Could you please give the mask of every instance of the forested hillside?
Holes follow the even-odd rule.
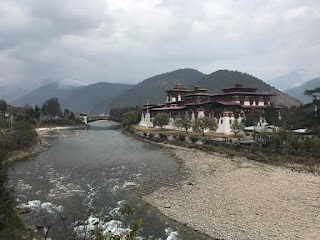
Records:
[[[118,107],[122,107],[141,106],[147,103],[151,104],[164,102],[166,98],[166,90],[173,89],[171,88],[179,82],[191,90],[196,84],[203,88],[207,88],[209,92],[214,93],[221,92],[221,89],[232,87],[237,83],[241,82],[245,86],[256,87],[263,92],[270,92],[275,94],[274,101],[276,105],[291,106],[297,106],[302,103],[294,98],[285,94],[261,80],[248,74],[236,71],[220,70],[207,75],[193,69],[180,69],[172,72],[165,73],[151,77],[135,85],[123,84],[117,84],[102,82],[85,86],[69,88],[61,88],[58,83],[55,83],[44,86],[10,103],[14,105],[22,105],[29,104],[33,106],[37,105],[41,106],[44,101],[50,98],[59,98],[62,108],[67,108],[75,112],[98,113],[108,113],[111,108]]]
[[[211,92],[216,93],[221,92],[221,89],[226,88],[233,87],[237,83],[241,82],[244,86],[257,87],[258,91],[274,93],[276,96],[272,98],[276,105],[281,105],[290,107],[291,106],[297,106],[302,103],[298,100],[293,98],[271,86],[260,79],[257,78],[246,73],[242,73],[237,71],[221,70],[217,71],[205,76],[199,80],[196,84],[204,88],[206,88]]]
[[[200,78],[204,76],[204,74],[196,70],[192,69],[180,69],[175,71],[158,75],[147,79],[139,83],[133,87],[121,96],[116,99],[113,103],[114,106],[118,107],[139,105],[140,106],[146,104],[147,100],[151,103],[159,103],[165,101],[166,97],[165,91],[171,89],[175,84],[180,83],[189,88],[193,87]]]
[[[112,105],[116,107],[133,106],[140,106],[146,104],[147,99],[149,103],[160,103],[165,101],[166,97],[165,91],[171,89],[175,84],[180,82],[186,87],[192,89],[195,85],[199,85],[200,87],[207,88],[209,92],[214,93],[222,92],[220,89],[232,87],[237,83],[241,82],[246,86],[257,87],[259,91],[275,93],[274,101],[278,105],[289,106],[300,105],[301,102],[283,93],[259,79],[248,74],[236,71],[220,70],[207,75],[204,74],[196,70],[190,69],[181,69],[168,73],[162,74],[146,79],[133,87],[118,98],[116,98]]]

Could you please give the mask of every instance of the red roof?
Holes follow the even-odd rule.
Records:
[[[177,106],[173,107],[168,107],[154,108],[150,110],[152,111],[156,111],[171,110],[180,110],[186,108],[186,106]]]
[[[269,93],[253,92],[226,92],[228,93],[214,94],[213,97],[217,96],[232,95],[255,95],[270,96],[274,96],[274,94]]]
[[[188,103],[187,103],[183,105],[190,106],[197,105],[201,105],[206,104],[211,102],[209,101],[205,101],[207,102],[202,102]]]
[[[192,90],[184,89],[173,89],[169,90],[164,91],[166,92],[189,92]]]
[[[240,106],[243,108],[251,108],[256,109],[263,108],[264,109],[268,107],[269,106],[261,106],[253,105],[249,106],[245,105]]]
[[[241,104],[236,102],[226,101],[217,101],[215,102],[223,105],[226,105],[229,106],[227,105],[232,106],[240,106]]]
[[[257,88],[251,87],[234,87],[230,88],[223,89],[221,90],[225,93],[230,92],[245,92],[246,90],[250,92],[254,92],[258,89]]]
[[[186,95],[187,97],[192,96],[211,96],[214,95],[209,93],[203,92],[204,93],[199,92],[197,93],[191,93]]]
[[[149,106],[144,105],[141,109],[148,109],[158,107],[164,106],[164,104],[155,104],[157,105],[153,104],[151,105],[147,105]]]

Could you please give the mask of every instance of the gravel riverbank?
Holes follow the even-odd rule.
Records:
[[[151,205],[156,207],[165,215],[214,238],[232,239],[318,239],[320,235],[320,177],[309,173],[296,172],[291,170],[259,163],[242,158],[231,158],[218,154],[206,153],[198,150],[176,147],[172,146],[170,150],[180,163],[184,180],[171,186],[164,186],[149,194],[144,194],[143,199]]]

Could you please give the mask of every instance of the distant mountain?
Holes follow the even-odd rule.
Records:
[[[320,78],[316,78],[309,81],[308,81],[297,87],[291,88],[284,91],[284,92],[293,97],[300,100],[301,102],[305,103],[309,103],[312,101],[312,97],[304,95],[304,91],[307,90],[316,89],[314,88],[320,87]]]
[[[275,78],[267,81],[266,82],[272,86],[280,90],[283,90],[296,87],[301,85],[309,80],[319,76],[320,71],[319,73],[303,68],[299,68],[289,73]]]
[[[91,113],[89,112],[100,113],[108,113],[111,107],[111,101],[116,97],[128,91],[133,86],[128,84],[116,84],[104,82],[100,82],[98,83],[92,84],[84,87],[80,87],[72,90],[72,93],[62,99],[63,104],[68,108],[76,112],[84,112]]]
[[[233,87],[237,83],[241,82],[245,86],[249,86],[258,88],[258,91],[274,93],[276,96],[272,98],[275,105],[287,106],[289,107],[294,105],[296,106],[301,104],[300,100],[295,99],[280,91],[261,80],[248,74],[236,71],[222,70],[217,71],[205,76],[199,80],[196,84],[204,88],[206,88],[211,92],[216,93],[221,92],[221,89],[226,88]]]
[[[1,85],[0,88],[0,99],[3,99],[8,102],[12,101],[17,98],[19,98],[27,94],[33,90],[34,90],[34,88],[30,89],[31,88],[27,88],[24,86],[5,86]]]
[[[42,106],[43,102],[53,97],[57,97],[60,101],[63,108],[67,108],[75,112],[100,113],[109,111],[111,107],[138,106],[145,105],[148,99],[149,104],[165,102],[166,96],[165,91],[171,89],[175,84],[180,83],[191,90],[196,85],[207,89],[212,93],[220,92],[224,88],[232,87],[237,83],[241,82],[246,86],[258,87],[259,91],[275,93],[274,102],[278,105],[290,106],[302,104],[301,102],[283,93],[259,79],[248,74],[236,71],[220,70],[207,75],[196,70],[186,68],[158,75],[144,80],[136,85],[120,84],[115,84],[102,82],[85,86],[71,86],[65,87],[58,83],[52,83],[39,88],[25,95],[8,103],[15,105],[22,105],[29,104],[34,106],[37,105]]]
[[[261,80],[250,75],[236,71],[220,70],[210,74],[206,75],[194,69],[182,69],[159,75],[146,79],[133,87],[122,95],[113,101],[113,105],[118,107],[138,105],[139,106],[146,104],[148,99],[149,104],[165,102],[166,96],[165,90],[169,90],[177,83],[181,83],[186,87],[191,89],[196,85],[206,88],[212,93],[216,93],[221,92],[221,89],[225,88],[232,87],[237,83],[242,82],[246,86],[250,86],[257,87],[260,91],[269,92],[276,94],[274,100],[277,105],[291,106],[294,105],[299,105],[302,103],[291,97],[272,87]]]
[[[67,108],[75,112],[84,112],[88,113],[93,112],[97,113],[108,112],[110,108],[108,104],[113,98],[120,95],[132,87],[132,85],[124,84],[117,84],[102,82],[85,86],[75,87],[69,86],[62,86],[58,83],[52,83],[39,88],[29,93],[24,96],[9,102],[11,104],[17,106],[22,106],[26,104],[42,106],[43,102],[49,99],[54,97],[58,98],[60,102],[63,109]]]
[[[28,104],[32,106],[39,105],[37,106],[42,106],[43,102],[51,98],[55,97],[59,99],[60,101],[69,94],[73,90],[71,89],[67,89],[61,88],[59,82],[54,82],[56,83],[51,83],[43,86],[32,91],[21,97],[19,97],[11,101],[9,101],[9,103],[15,106],[22,106],[26,104]]]
[[[269,84],[272,86],[276,87],[278,89],[282,90],[294,87],[299,85],[303,83],[304,81],[300,73],[298,72],[291,72],[291,73],[275,78],[267,82]]]
[[[164,102],[166,98],[166,94],[165,91],[170,89],[178,83],[182,84],[186,87],[193,87],[200,78],[204,76],[204,74],[196,70],[192,69],[180,69],[175,71],[162,74],[146,79],[133,87],[122,95],[115,99],[113,105],[118,107],[138,105],[139,106],[145,105],[148,99],[149,103],[157,103]]]

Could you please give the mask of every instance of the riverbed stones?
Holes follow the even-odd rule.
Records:
[[[236,158],[230,159],[220,154],[208,154],[194,149],[190,150],[178,147],[171,152],[178,158],[178,162],[182,162],[182,168],[187,180],[182,182],[178,187],[165,186],[148,195],[144,196],[144,200],[156,207],[164,214],[192,228],[208,234],[214,238],[233,239],[255,239],[259,240],[266,239],[304,239],[311,240],[318,239],[320,235],[320,228],[318,224],[320,220],[319,198],[320,194],[320,177],[309,173],[294,172],[280,167],[276,167],[247,160],[243,158]],[[170,204],[170,208],[165,208],[166,204]],[[189,182],[197,184],[189,186]],[[166,196],[165,199],[159,196]]]

